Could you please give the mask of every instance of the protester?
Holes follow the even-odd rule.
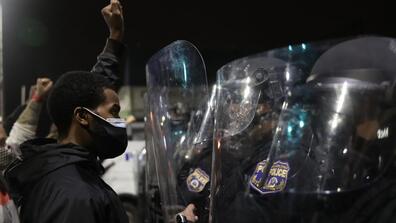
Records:
[[[29,101],[27,105],[19,116],[17,120],[13,125],[8,137],[6,136],[5,131],[3,135],[7,137],[3,144],[0,147],[0,170],[3,171],[10,163],[21,155],[21,153],[19,149],[19,145],[25,141],[34,138],[36,135],[36,131],[38,124],[39,120],[39,116],[43,106],[43,103],[47,96],[52,86],[52,81],[47,78],[38,78],[37,80],[31,100]]]
[[[48,109],[51,118],[57,128],[59,136],[58,141],[51,139],[36,139],[28,141],[20,146],[22,160],[17,161],[7,169],[5,175],[11,187],[11,191],[20,198],[18,202],[21,206],[21,222],[129,222],[121,202],[115,192],[100,178],[100,174],[103,169],[98,162],[98,158],[102,159],[115,157],[123,153],[126,149],[127,141],[125,122],[117,117],[120,109],[118,97],[114,89],[119,62],[123,47],[121,43],[123,35],[123,17],[121,4],[116,0],[112,0],[110,5],[101,10],[110,31],[110,36],[104,51],[98,58],[98,62],[91,72],[78,71],[65,73],[55,84],[48,98]]]

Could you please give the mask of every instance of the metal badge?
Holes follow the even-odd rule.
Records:
[[[255,170],[250,179],[250,183],[251,187],[257,191],[262,194],[274,193],[278,192],[283,191],[286,186],[288,174],[290,168],[287,162],[278,161],[273,164],[270,170],[266,179],[264,179],[264,173],[267,166],[267,161],[265,160],[258,163]]]
[[[199,168],[196,168],[188,177],[186,181],[187,183],[188,190],[192,192],[198,193],[202,191],[204,191],[203,190],[210,179],[208,175],[206,172]]]

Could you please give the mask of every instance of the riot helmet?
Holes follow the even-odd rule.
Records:
[[[270,154],[266,160],[270,163],[283,162],[290,167],[286,188],[287,192],[325,194],[356,190],[371,184],[379,179],[394,158],[395,148],[394,130],[395,110],[393,99],[396,67],[392,61],[396,59],[394,39],[381,37],[363,37],[346,41],[336,45],[319,57],[312,69],[311,74],[306,84],[292,90],[284,104]],[[277,177],[268,172],[269,167],[265,172],[268,182]]]
[[[238,214],[242,220],[247,220],[243,213],[245,209],[254,209],[261,206],[254,199],[265,194],[283,191],[287,184],[288,177],[291,169],[288,163],[277,160],[269,165],[268,157],[272,156],[274,140],[279,129],[279,119],[283,113],[285,103],[294,91],[297,86],[304,85],[307,78],[316,61],[323,53],[342,40],[333,40],[317,43],[292,45],[282,48],[268,51],[252,56],[240,59],[223,66],[217,73],[217,96],[215,110],[212,174],[211,180],[212,184],[211,191],[211,212],[210,216],[212,222],[235,222]],[[263,180],[267,171],[281,176],[267,181]],[[304,114],[300,114],[299,119],[304,120]],[[296,125],[303,124],[298,121]]]
[[[274,222],[389,222],[396,195],[391,188],[395,186],[394,159],[396,144],[395,130],[396,112],[394,100],[396,67],[395,39],[383,37],[361,37],[332,43],[316,54],[306,51],[306,57],[302,56],[299,65],[310,64],[307,68],[309,76],[305,82],[294,85],[287,90],[281,109],[270,147],[265,154],[257,153],[244,158],[254,167],[243,168],[245,165],[237,165],[233,172],[229,171],[233,165],[224,165],[231,159],[224,155],[227,148],[222,142],[224,129],[215,129],[215,142],[219,142],[215,148],[214,170],[212,176],[212,222],[243,222],[267,218]],[[238,176],[242,183],[237,187],[233,187]],[[232,188],[234,192],[228,192],[226,188]]]

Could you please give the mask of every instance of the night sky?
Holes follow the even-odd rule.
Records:
[[[125,41],[129,49],[126,70],[123,77],[126,84],[144,86],[145,82],[145,63],[155,52],[175,40],[184,39],[196,45],[201,52],[206,62],[209,80],[214,80],[216,70],[226,63],[234,59],[289,44],[364,34],[372,34],[396,37],[396,14],[390,6],[390,1],[353,2],[319,1],[315,4],[298,1],[262,1],[258,2],[240,1],[236,3],[213,1],[217,4],[201,1],[185,1],[181,2],[171,1],[149,1],[123,0],[126,29]],[[64,72],[71,70],[88,70],[94,63],[105,42],[107,35],[107,29],[99,11],[108,1],[96,0],[2,0],[3,10],[5,97],[5,105],[6,113],[10,113],[20,102],[20,85],[34,85],[35,78],[42,75],[56,78]]]

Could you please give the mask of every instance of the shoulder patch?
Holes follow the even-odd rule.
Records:
[[[210,179],[207,173],[206,172],[199,168],[197,168],[188,176],[186,181],[187,185],[189,191],[197,193],[202,192],[206,185],[210,180]]]
[[[264,179],[264,172],[267,167],[267,161],[265,160],[258,163],[255,170],[250,179],[250,183],[251,187],[257,191],[262,194],[274,193],[278,192],[283,191],[286,186],[287,181],[288,173],[290,169],[289,164],[286,162],[276,161],[272,166],[270,170],[266,179]]]

